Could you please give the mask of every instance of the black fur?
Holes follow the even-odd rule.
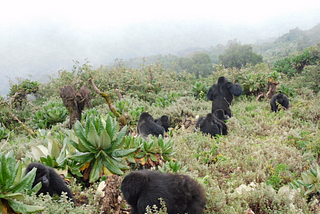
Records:
[[[209,134],[213,137],[217,135],[227,135],[228,131],[227,125],[224,122],[224,121],[218,119],[214,114],[210,113],[209,113],[205,116],[207,117],[199,117],[195,129],[200,128],[200,130],[202,133]]]
[[[168,127],[169,129],[170,125],[169,117],[165,115],[164,115],[162,116],[160,117],[162,118],[156,119],[155,118],[154,122],[161,126],[165,129],[165,132],[168,132]]]
[[[273,95],[270,102],[271,108],[272,111],[276,112],[280,109],[278,109],[279,105],[283,106],[286,110],[289,108],[289,100],[287,96],[281,93]]]
[[[40,182],[42,183],[42,187],[41,188],[37,194],[38,195],[42,193],[44,194],[49,193],[50,196],[53,196],[55,194],[61,195],[62,192],[66,192],[68,197],[71,199],[74,204],[76,204],[75,203],[72,192],[71,191],[67,186],[62,178],[55,172],[53,168],[49,167],[46,166],[40,163],[31,163],[27,166],[26,170],[26,174],[32,170],[33,168],[37,168],[36,175],[36,176],[33,183],[33,187]]]
[[[229,116],[225,114],[223,110],[222,109],[218,109],[213,112],[213,113],[218,119],[223,120],[228,120],[229,118]]]
[[[164,136],[164,128],[156,123],[155,123],[153,118],[149,113],[145,112],[142,112],[138,121],[137,128],[137,133],[143,137],[143,138],[147,139],[148,135],[158,136],[160,135]]]
[[[146,213],[146,207],[155,205],[159,208],[161,208],[159,198],[162,198],[166,205],[168,214],[178,214],[176,213],[185,214],[185,213],[192,214],[202,214],[206,203],[205,191],[203,187],[193,179],[186,175],[163,173],[156,171],[140,170],[129,173],[124,179],[121,186],[121,190],[126,200],[131,207],[131,211],[130,214],[142,214]]]
[[[233,99],[233,95],[236,96],[240,96],[242,93],[242,87],[238,84],[234,84],[228,81],[228,79],[222,76],[223,77],[219,77],[218,82],[211,87],[207,93],[207,98],[212,101],[212,111],[210,112],[214,113],[217,109],[222,109],[226,115],[230,116],[229,117],[229,119],[232,115],[231,111],[230,106],[232,103]]]

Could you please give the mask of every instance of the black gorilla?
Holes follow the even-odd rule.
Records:
[[[273,95],[270,102],[271,108],[272,111],[277,112],[278,110],[279,105],[281,105],[286,109],[290,108],[289,107],[289,100],[287,96],[281,93]]]
[[[168,132],[168,128],[170,127],[170,124],[168,116],[164,115],[162,116],[160,117],[162,118],[156,119],[155,118],[154,122],[161,126],[165,129],[166,132]]]
[[[159,198],[162,198],[166,205],[168,214],[178,214],[176,213],[185,214],[185,213],[192,214],[202,214],[206,203],[205,191],[203,187],[193,179],[186,175],[163,173],[156,171],[140,170],[132,172],[125,177],[121,186],[121,190],[125,199],[131,207],[131,211],[130,214],[142,214],[146,213],[146,207],[155,205],[159,208],[161,207]]]
[[[223,110],[222,109],[218,109],[213,112],[213,113],[218,119],[223,120],[228,120],[229,118],[229,116],[225,114]]]
[[[222,76],[223,77],[219,77],[218,82],[211,87],[207,93],[207,98],[212,101],[212,113],[214,113],[214,111],[218,109],[222,109],[226,115],[230,117],[232,116],[230,106],[232,104],[233,96],[240,96],[242,93],[242,87],[238,84],[234,84],[228,81],[228,79]]]
[[[199,117],[199,118],[196,124],[196,129],[199,128],[202,133],[209,134],[213,137],[216,135],[227,135],[228,131],[227,125],[221,120],[217,118],[214,114],[210,113],[209,113],[205,116],[207,117]]]
[[[44,193],[49,193],[50,196],[54,196],[52,195],[55,194],[61,195],[62,192],[66,192],[68,197],[71,199],[74,204],[75,204],[74,198],[72,193],[65,183],[63,179],[55,172],[53,168],[49,167],[46,166],[40,163],[31,163],[27,166],[26,170],[26,174],[30,172],[33,168],[37,168],[36,175],[36,176],[33,183],[33,187],[40,182],[42,183],[42,187],[41,188],[37,194],[38,195],[41,193],[46,194]]]
[[[143,137],[145,139],[147,139],[148,135],[150,134],[157,137],[160,135],[164,136],[164,128],[156,123],[155,123],[153,118],[149,113],[145,112],[142,112],[140,116],[138,121],[137,128],[137,133]]]

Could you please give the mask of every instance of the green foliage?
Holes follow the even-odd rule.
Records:
[[[179,173],[177,172],[185,173],[187,170],[187,166],[182,167],[182,165],[180,161],[173,160],[169,160],[171,161],[169,162],[164,163],[162,167],[160,166],[158,166],[158,170],[161,172],[166,173]]]
[[[172,91],[162,97],[160,97],[154,102],[156,103],[153,103],[154,106],[161,107],[163,108],[175,102],[178,97],[180,97],[180,94],[174,91]]]
[[[300,192],[302,195],[310,197],[314,195],[319,195],[320,193],[320,169],[319,165],[316,165],[315,168],[311,168],[307,171],[306,172],[302,172],[301,175],[302,180],[296,180],[292,181],[291,186],[293,188],[300,188]]]
[[[193,96],[197,99],[205,99],[206,101],[207,97],[206,99],[206,94],[211,86],[207,85],[205,82],[197,81],[193,86],[192,84],[192,89],[191,89]]]
[[[106,121],[99,117],[89,116],[86,120],[84,128],[78,120],[74,126],[74,130],[75,134],[78,139],[70,142],[78,151],[71,156],[70,159],[76,161],[81,167],[89,163],[92,167],[89,177],[89,182],[92,183],[99,179],[101,173],[110,174],[109,172],[120,175],[124,173],[121,171],[129,168],[123,162],[123,157],[124,157],[135,151],[135,149],[120,149],[124,142],[124,137],[127,130],[126,126],[122,128],[119,133],[119,126],[116,120],[108,115]]]
[[[195,74],[196,78],[198,79],[200,76],[205,77],[206,77],[213,72],[212,64],[210,57],[207,53],[196,53],[189,57],[183,57],[179,58],[178,63],[181,69],[193,74]]]
[[[42,129],[49,128],[53,125],[54,125],[58,123],[64,122],[68,114],[68,112],[66,108],[60,103],[52,102],[50,102],[43,107],[43,110],[38,110],[33,117],[32,121],[35,125],[36,128]]]
[[[320,57],[319,50],[320,52],[320,46],[319,44],[315,47],[310,47],[305,49],[299,54],[288,57],[285,58],[277,61],[274,65],[274,69],[279,72],[285,73],[288,77],[292,77],[295,73],[301,74],[301,73],[305,66],[314,65],[318,63],[319,63]]]
[[[0,122],[0,140],[3,139],[5,139],[9,137],[10,131],[11,130],[6,129]]]
[[[130,111],[129,110],[130,120],[130,124],[137,124],[139,118],[142,112],[145,112],[145,108],[142,106],[137,106],[136,108]]]
[[[13,96],[16,92],[24,92],[24,94],[26,94],[37,93],[37,92],[39,88],[39,83],[36,81],[31,81],[28,79],[27,79],[18,84],[12,84],[10,90],[9,96]]]
[[[249,63],[255,65],[262,62],[262,56],[252,52],[252,46],[250,45],[241,45],[237,43],[233,44],[231,44],[225,52],[224,54],[219,54],[219,59],[226,68],[231,68],[235,67],[239,69]]]
[[[130,135],[125,137],[125,142],[124,149],[131,149],[135,150],[134,154],[128,155],[126,158],[129,163],[134,164],[141,164],[142,166],[146,165],[149,167],[154,165],[154,162],[158,163],[161,161],[170,161],[176,152],[173,145],[174,141],[171,139],[163,139],[161,135],[159,138],[151,136],[146,140],[139,136],[136,138]]]
[[[284,164],[278,164],[275,168],[271,167],[271,164],[269,164],[268,167],[270,170],[270,176],[268,180],[267,179],[266,184],[271,185],[275,190],[279,190],[279,188],[285,184],[285,180],[283,176],[282,177],[282,172],[289,170],[290,167]]]
[[[45,209],[44,207],[34,206],[23,204],[24,197],[23,194],[26,190],[30,190],[28,194],[39,191],[41,187],[41,183],[32,188],[33,181],[36,173],[36,169],[31,170],[26,176],[23,176],[22,169],[22,165],[20,161],[16,162],[13,150],[5,154],[0,153],[0,210],[4,213],[10,213],[10,209],[11,209],[18,213],[31,213],[38,212]]]

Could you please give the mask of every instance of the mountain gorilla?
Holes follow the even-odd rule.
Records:
[[[176,213],[185,214],[185,213],[192,214],[202,214],[206,203],[205,191],[203,187],[193,179],[186,175],[163,173],[157,171],[141,170],[134,171],[127,175],[124,179],[121,186],[121,190],[125,199],[131,207],[131,211],[130,214],[142,214],[146,213],[146,207],[155,205],[159,208],[161,208],[159,198],[162,198],[166,206],[168,214],[178,214]]]
[[[229,118],[229,116],[225,114],[223,110],[222,109],[218,109],[213,112],[213,113],[218,119],[223,120],[228,120]]]
[[[26,174],[30,172],[33,168],[37,168],[36,175],[33,183],[33,187],[39,183],[39,182],[43,183],[41,188],[38,192],[37,195],[42,194],[49,193],[50,196],[54,196],[52,195],[55,194],[61,195],[62,192],[66,192],[68,197],[69,197],[74,204],[75,204],[75,199],[74,201],[73,195],[71,191],[67,186],[62,178],[55,172],[53,168],[49,167],[46,166],[40,163],[31,163],[27,166],[26,170]]]
[[[195,129],[200,128],[201,133],[210,134],[212,138],[213,137],[217,135],[227,135],[228,131],[227,125],[221,120],[217,118],[214,114],[210,113],[209,113],[205,116],[207,117],[199,117]]]
[[[233,96],[240,96],[242,93],[242,87],[238,84],[234,84],[228,81],[228,79],[222,76],[223,77],[219,77],[218,82],[211,87],[207,93],[207,98],[212,101],[212,113],[214,113],[216,109],[221,109],[223,110],[225,114],[229,116],[229,118],[232,116],[230,106],[232,104]]]
[[[170,124],[168,116],[164,115],[162,116],[160,117],[162,118],[156,119],[155,118],[154,122],[161,126],[165,129],[165,132],[168,132],[168,128],[170,127]]]
[[[270,102],[271,108],[272,111],[277,112],[278,110],[279,105],[283,106],[285,109],[286,111],[289,107],[289,100],[287,96],[281,93],[273,95]]]
[[[137,133],[143,137],[145,139],[147,139],[148,135],[150,134],[157,137],[160,135],[164,136],[164,133],[165,129],[160,125],[156,123],[155,123],[153,118],[149,113],[145,112],[142,112],[138,121],[137,128]]]

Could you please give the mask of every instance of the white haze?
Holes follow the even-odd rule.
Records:
[[[83,62],[86,58],[96,67],[102,64],[106,65],[118,58],[127,59],[131,57],[141,57],[156,54],[173,54],[190,47],[199,47],[206,48],[219,44],[223,44],[235,38],[242,43],[254,43],[270,37],[278,37],[292,29],[298,27],[303,30],[308,30],[320,22],[320,1],[316,0],[294,1],[251,1],[247,0],[239,1],[226,0],[222,1],[183,1],[179,0],[147,1],[43,1],[3,1],[0,6],[0,96],[8,93],[10,78],[16,84],[16,77],[30,78],[26,74],[32,74],[31,80],[38,80],[61,69],[71,69],[74,59]]]

